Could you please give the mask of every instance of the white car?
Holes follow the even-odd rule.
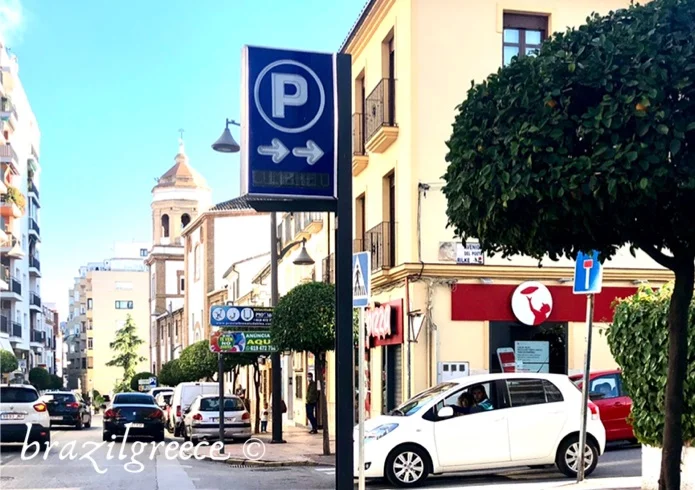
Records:
[[[195,445],[200,440],[219,439],[219,395],[199,395],[193,402],[189,409],[185,411],[184,418],[183,436],[185,441],[192,441]],[[251,428],[250,415],[240,397],[228,395],[224,397],[224,432],[225,440],[247,440],[252,436]]]
[[[513,467],[556,465],[561,472],[570,477],[576,477],[579,460],[579,438],[582,394],[565,374],[505,373],[469,376],[437,385],[415,396],[387,415],[376,417],[365,422],[365,478],[387,478],[391,484],[402,487],[417,486],[431,474],[477,470],[495,470]],[[587,442],[585,448],[585,476],[592,473],[605,449],[606,433],[596,405],[589,402],[587,413]],[[354,430],[354,477],[358,476],[358,427]],[[480,405],[472,409],[461,408],[459,401],[462,397],[470,400],[471,394]]]
[[[39,399],[39,394],[33,386],[29,385],[7,384],[0,384],[0,443],[23,443],[27,435],[27,424],[31,424],[28,439],[29,443],[37,441],[40,445],[49,446],[51,438],[50,421],[47,405]]]
[[[185,382],[177,385],[174,390],[171,400],[171,405],[166,425],[168,430],[177,437],[182,435],[183,421],[183,413],[188,409],[195,398],[200,395],[209,394],[219,395],[219,384],[215,382]]]

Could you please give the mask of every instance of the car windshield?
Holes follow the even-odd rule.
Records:
[[[38,400],[38,394],[34,389],[18,387],[0,387],[0,403],[30,403]]]
[[[246,409],[241,399],[237,398],[224,398],[224,411],[242,411]],[[202,398],[200,405],[200,411],[219,411],[219,398]]]
[[[425,405],[435,398],[444,393],[457,386],[457,383],[441,383],[415,396],[390,412],[389,415],[404,416],[408,416],[417,412]]]
[[[115,396],[114,400],[114,404],[138,404],[151,405],[155,404],[154,399],[151,395],[139,394],[120,394]]]
[[[42,397],[43,400],[47,402],[64,403],[68,403],[77,401],[75,395],[71,394],[58,393],[56,394],[47,394]]]

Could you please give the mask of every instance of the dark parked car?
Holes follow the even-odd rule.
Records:
[[[141,393],[120,393],[115,395],[111,405],[105,412],[103,418],[103,441],[111,441],[111,435],[124,436],[128,428],[128,435],[132,437],[146,436],[153,437],[157,442],[164,441],[164,427],[163,414],[151,394]]]
[[[79,394],[67,391],[56,391],[54,392],[47,392],[40,398],[47,405],[51,426],[58,425],[68,425],[73,426],[80,430],[84,427],[90,428],[92,423],[92,416],[89,404],[84,401]]]

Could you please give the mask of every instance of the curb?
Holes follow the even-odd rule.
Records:
[[[323,466],[335,466],[335,463],[321,463],[314,461],[272,461],[254,460],[238,458],[228,458],[223,460],[214,458],[210,456],[204,456],[201,460],[225,464],[235,466],[260,467],[300,467]],[[189,453],[188,456],[193,457],[193,453]]]

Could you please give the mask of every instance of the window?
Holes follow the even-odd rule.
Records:
[[[93,322],[92,320],[88,320],[88,330],[93,330]]]
[[[93,308],[93,300],[92,298],[88,298],[87,301],[87,308],[88,310],[92,310]]]
[[[184,213],[181,218],[181,228],[182,230],[190,223],[191,219],[189,214],[185,213]]]
[[[439,420],[438,413],[444,406],[459,407],[464,407],[461,401],[465,398],[475,406],[476,401],[473,393],[481,387],[488,402],[487,402],[491,408],[485,409],[481,407],[474,407],[469,415],[475,415],[475,413],[491,410],[505,409],[510,407],[509,397],[506,384],[503,380],[475,385],[472,385],[460,390],[456,391],[443,400],[439,402],[423,416],[426,420],[435,421]]]
[[[86,323],[87,322],[83,321],[81,323],[81,328],[80,332],[83,333],[87,332],[86,331]]]
[[[52,403],[50,402],[59,403],[68,403],[77,401],[75,394],[61,393],[57,393],[55,394],[48,394],[41,397],[41,400],[47,403]]]
[[[113,405],[121,404],[148,405],[156,405],[154,398],[148,394],[140,394],[131,393],[127,394],[117,394],[114,398]]]
[[[521,57],[535,54],[540,48],[542,43],[546,38],[548,27],[548,18],[545,16],[529,15],[509,14],[504,13],[504,20],[503,45],[503,64],[506,65],[510,63],[513,57],[517,56]]]
[[[143,257],[147,257],[148,255],[148,250],[144,248],[140,249],[140,256]]]
[[[80,305],[80,315],[84,315],[86,314],[86,310],[85,305]]]
[[[5,403],[30,403],[38,400],[39,398],[38,392],[35,389],[22,387],[7,386],[5,387],[0,387],[0,399]]]
[[[118,290],[132,290],[133,286],[132,282],[127,282],[117,281],[115,284],[115,288]]]
[[[115,301],[115,308],[118,309],[133,309],[133,301]]]
[[[161,218],[161,233],[162,237],[166,238],[169,237],[169,217],[167,214],[163,214]]]
[[[200,406],[199,410],[206,412],[219,412],[219,398],[202,398],[200,401]],[[241,399],[235,397],[233,398],[224,398],[224,412],[235,411],[242,411],[246,409]]]
[[[91,350],[94,348],[93,345],[93,338],[91,337],[89,337],[87,341],[87,347],[90,351]]]
[[[83,369],[87,369],[87,359],[85,358],[81,358],[81,368]]]
[[[603,376],[590,380],[590,392],[592,396],[601,395],[601,399],[605,399],[616,398],[620,396],[619,390],[618,375],[609,375],[607,376]]]
[[[87,360],[87,368],[92,369],[94,368],[93,357],[88,357]]]
[[[194,275],[195,281],[201,280],[200,279],[201,257],[201,253],[200,244],[196,244],[195,246],[194,253]]]
[[[508,380],[507,383],[511,405],[513,407],[518,407],[549,403],[559,402],[563,401],[562,395],[558,388],[552,383],[546,380],[536,379],[517,379],[513,380]]]

